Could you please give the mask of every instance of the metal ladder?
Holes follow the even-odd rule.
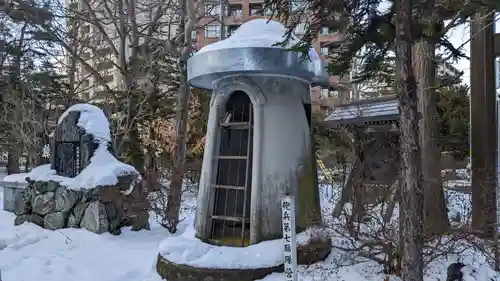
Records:
[[[248,137],[247,142],[246,155],[244,156],[218,155],[214,157],[217,161],[216,167],[220,167],[220,160],[245,160],[245,181],[244,186],[230,185],[223,185],[217,184],[218,176],[214,177],[215,182],[211,184],[211,187],[215,189],[237,190],[243,193],[243,213],[241,217],[224,215],[219,215],[211,214],[212,223],[216,220],[221,221],[225,221],[241,223],[241,242],[243,247],[245,236],[245,224],[251,222],[246,213],[247,205],[247,190],[249,188],[249,182],[251,181],[250,168],[252,159],[250,159],[251,147],[253,132],[252,111],[250,108],[249,113],[249,122],[230,122],[229,118],[224,118],[225,120],[218,125],[223,129],[221,130],[248,130]],[[217,204],[217,198],[213,198],[216,202],[213,203]]]

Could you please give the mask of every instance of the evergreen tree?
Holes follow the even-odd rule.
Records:
[[[469,129],[470,112],[469,105],[468,86],[459,84],[445,87],[439,89],[438,104],[438,121],[440,129],[440,145],[442,150],[452,152],[454,156],[457,160],[461,160],[469,156]]]
[[[51,42],[41,38],[39,33],[40,27],[52,21],[52,15],[48,5],[42,2],[30,3],[19,1],[4,1],[0,7],[0,39],[2,50],[0,54],[0,70],[2,70],[2,101],[1,108],[5,117],[1,121],[5,133],[2,137],[2,151],[8,151],[8,159],[7,168],[9,173],[16,173],[20,171],[21,159],[26,169],[40,164],[46,161],[41,155],[44,145],[48,143],[48,136],[56,118],[58,106],[65,97],[67,88],[66,77],[57,72],[57,68],[52,63],[54,56],[58,56],[57,50]]]

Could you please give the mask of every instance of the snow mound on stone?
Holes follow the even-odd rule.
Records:
[[[27,173],[22,173],[12,174],[5,177],[4,176],[3,182],[17,182],[24,183],[26,182],[26,178],[37,178],[44,175],[51,173],[52,173],[51,164],[46,164],[48,165],[42,165],[35,168],[31,171]]]
[[[265,19],[254,19],[243,24],[228,38],[206,46],[200,49],[197,53],[235,48],[283,48],[288,49],[297,44],[300,40],[293,34],[285,46],[275,46],[276,43],[280,43],[286,39],[285,35],[287,30],[285,26],[278,22]],[[312,47],[309,51],[309,56],[311,60],[320,60],[319,54]]]
[[[5,182],[20,183],[25,182],[26,177],[29,177],[30,173],[19,173],[17,174],[12,174],[5,177],[4,178],[2,181]],[[50,166],[49,164],[48,166]]]
[[[55,181],[71,189],[90,189],[99,186],[115,186],[118,182],[118,178],[122,176],[133,175],[139,175],[136,169],[132,166],[121,162],[108,152],[106,144],[100,144],[94,153],[90,160],[90,164],[84,169],[75,178],[70,178],[57,175],[55,170],[50,169],[50,164],[37,167],[33,169],[29,175],[30,180],[39,181]]]
[[[111,142],[110,125],[104,113],[101,109],[93,105],[87,104],[75,104],[69,108],[62,114],[58,120],[59,125],[67,116],[70,112],[79,111],[80,113],[79,122],[78,120],[77,126],[85,130],[86,133],[93,135],[94,139],[99,142]]]

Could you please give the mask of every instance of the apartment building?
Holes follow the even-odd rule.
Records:
[[[225,28],[224,33],[225,38],[229,37],[236,29],[244,23],[252,19],[263,18],[267,19],[272,15],[271,11],[264,10],[264,0],[229,0],[225,3],[223,20]],[[192,38],[196,49],[199,49],[206,45],[213,43],[219,40],[221,35],[220,10],[219,2],[206,2],[203,16],[199,23],[200,28],[192,32]],[[322,106],[329,106],[333,101],[345,99],[349,96],[349,89],[345,87],[339,77],[330,77],[330,88],[325,88],[315,87],[311,89],[311,96],[314,104]],[[335,43],[343,40],[340,32],[336,30],[331,30],[327,27],[323,27],[314,43],[314,47],[318,53],[324,58],[332,52]],[[304,35],[306,26],[304,23],[298,25],[294,33],[298,36]]]
[[[68,42],[74,53],[93,69],[99,72],[105,82],[113,89],[117,87],[119,71],[115,66],[112,56],[112,47],[105,40],[105,36],[115,39],[116,32],[112,24],[95,26],[85,21],[72,20],[67,22],[68,28],[70,32],[74,32],[72,36],[79,39],[75,41],[72,40]],[[70,75],[74,73],[74,87],[78,94],[85,100],[99,98],[105,94],[104,87],[98,83],[95,77],[87,67],[72,55],[68,53],[66,57],[66,67]],[[75,0],[68,0],[66,3],[69,10],[76,11],[85,14],[86,9],[83,1]],[[94,2],[97,7],[100,3]],[[98,29],[103,27],[103,31]]]
[[[75,35],[78,39],[73,51],[94,70],[98,72],[100,76],[110,89],[117,90],[121,88],[123,81],[123,75],[118,67],[119,63],[114,53],[114,48],[119,52],[123,43],[125,50],[125,55],[126,61],[132,54],[132,49],[130,45],[130,36],[122,37],[119,33],[117,29],[118,24],[114,22],[111,18],[117,18],[116,14],[110,15],[113,3],[107,3],[104,8],[102,0],[86,0],[93,8],[92,12],[100,20],[95,20],[96,24],[91,24],[89,20],[81,21],[75,20],[67,22],[69,29],[74,29]],[[69,72],[74,72],[75,76],[75,87],[83,99],[89,99],[98,100],[103,98],[108,92],[105,88],[79,59],[74,60],[73,56],[68,54],[66,57],[66,62]],[[154,17],[155,8],[148,9],[148,4],[145,0],[144,2],[139,3],[135,12],[138,29],[142,30],[145,26],[149,26]],[[155,37],[159,39],[168,38],[175,34],[177,27],[176,22],[169,24],[162,24],[159,29],[155,32]],[[82,14],[88,13],[86,4],[81,0],[67,0],[66,4],[69,9],[76,11]],[[170,19],[176,16],[173,12],[165,15],[160,21],[165,23],[172,22]]]

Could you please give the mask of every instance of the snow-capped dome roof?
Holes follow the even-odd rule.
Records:
[[[302,54],[287,50],[300,40],[294,36],[290,37],[285,47],[275,45],[285,40],[286,27],[279,22],[262,19],[254,19],[243,24],[227,39],[205,46],[191,57],[188,61],[188,82],[194,87],[212,90],[213,82],[224,77],[241,74],[252,74],[285,76],[305,81],[311,84],[328,85],[328,77],[324,63],[313,47],[309,52],[309,59],[303,59]]]
[[[199,50],[197,53],[201,53],[209,51],[220,50],[234,48],[246,48],[250,47],[257,48],[290,48],[297,44],[300,40],[296,36],[292,34],[285,46],[275,46],[276,43],[280,43],[286,39],[285,35],[287,30],[285,26],[278,22],[265,19],[254,19],[243,24],[228,38],[206,46]],[[320,57],[314,48],[310,48],[309,55],[310,59],[315,60],[320,60]]]

